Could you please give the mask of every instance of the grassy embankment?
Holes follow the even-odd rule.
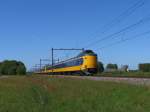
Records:
[[[137,86],[125,84],[121,84],[110,82],[106,82],[86,80],[67,78],[60,78],[44,76],[27,76],[29,77],[22,76],[12,77],[0,79],[0,112],[150,112],[150,88],[148,87]]]

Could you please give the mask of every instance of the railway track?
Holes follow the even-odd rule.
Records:
[[[58,75],[53,77],[62,78],[70,78],[79,79],[83,79],[84,80],[85,79],[97,81],[105,81],[112,82],[121,83],[125,83],[137,85],[141,85],[150,86],[150,78],[141,78],[137,77],[139,78],[135,78],[129,77],[130,78],[126,77],[102,77],[88,76],[68,76],[62,75]]]

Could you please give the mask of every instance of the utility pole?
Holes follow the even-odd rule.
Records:
[[[40,71],[41,73],[42,65],[42,59],[40,59]]]
[[[48,59],[40,59],[40,65],[39,63],[40,67],[40,72],[42,72],[42,66],[45,66],[47,64],[42,64],[43,61],[50,61],[48,62],[52,61]]]
[[[51,66],[52,70],[52,76],[53,74],[53,68],[54,62],[53,55],[53,51],[54,49],[52,47],[52,68]]]
[[[65,48],[56,49],[52,48],[51,51],[51,53],[52,57],[51,55],[52,59],[52,68],[51,66],[52,70],[52,74],[53,74],[53,70],[54,62],[54,51],[57,50],[75,50],[84,51],[84,48],[80,49],[70,48],[72,49],[63,49]]]

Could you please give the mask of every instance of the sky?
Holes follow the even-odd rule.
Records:
[[[47,59],[51,58],[51,48],[80,48],[91,49],[97,53],[100,61],[105,65],[109,63],[117,63],[119,66],[122,65],[128,64],[130,68],[135,69],[139,63],[146,63],[150,62],[150,54],[149,50],[150,40],[150,34],[144,35],[129,41],[123,41],[127,38],[133,38],[137,35],[149,30],[150,22],[149,20],[144,24],[140,24],[139,26],[132,28],[118,35],[116,35],[112,38],[101,41],[99,40],[117,32],[124,28],[137,22],[145,17],[149,17],[150,13],[150,1],[145,0],[143,5],[139,7],[131,13],[126,15],[123,13],[139,1],[143,1],[143,0],[0,0],[0,61],[6,60],[14,60],[23,61],[29,70],[33,66],[38,63],[40,58]],[[77,52],[66,51],[64,52],[56,52],[55,55],[58,59],[66,56],[75,56]],[[124,14],[120,20],[116,19],[122,14]],[[116,43],[116,42],[121,40],[121,43]],[[110,45],[115,42],[116,44]]]

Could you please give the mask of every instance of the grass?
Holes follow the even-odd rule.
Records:
[[[150,72],[121,72],[117,71],[115,72],[105,72],[96,74],[96,76],[100,76],[113,77],[136,77],[139,78],[137,77],[141,78],[143,77],[144,78],[150,78]]]
[[[82,80],[74,78],[62,78],[43,76],[14,76],[12,77],[0,79],[0,112],[150,112],[150,89],[149,87],[129,85],[127,84],[121,84],[110,82],[106,82],[86,80]]]

